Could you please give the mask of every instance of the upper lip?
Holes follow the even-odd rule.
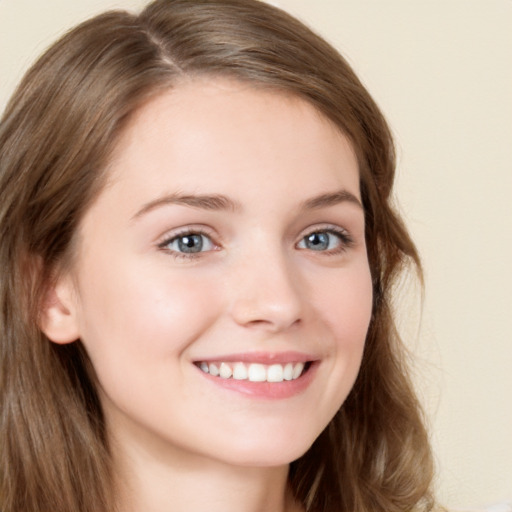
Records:
[[[294,351],[287,351],[283,352],[251,352],[226,354],[212,357],[208,357],[201,359],[196,359],[195,362],[204,362],[208,363],[213,362],[229,362],[256,363],[268,365],[273,364],[281,364],[301,362],[305,363],[317,360],[319,358],[313,355]]]

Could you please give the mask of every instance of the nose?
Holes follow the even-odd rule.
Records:
[[[260,254],[254,255],[250,258],[245,258],[235,275],[232,284],[232,299],[231,313],[235,322],[242,326],[261,329],[270,332],[280,332],[302,321],[303,309],[303,297],[300,292],[300,286],[298,276],[290,262],[282,255]]]

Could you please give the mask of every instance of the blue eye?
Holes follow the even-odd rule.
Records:
[[[314,251],[331,251],[342,250],[350,241],[348,235],[327,230],[316,231],[309,234],[302,238],[297,247],[301,249],[306,249]]]
[[[161,247],[176,253],[186,254],[190,254],[190,255],[213,250],[214,248],[214,244],[210,238],[204,234],[191,232],[189,233],[185,233],[174,237],[162,243]]]

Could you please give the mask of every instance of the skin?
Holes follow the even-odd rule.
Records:
[[[364,213],[360,203],[358,166],[350,142],[326,119],[304,100],[227,80],[189,80],[151,100],[137,112],[120,140],[108,170],[110,180],[83,218],[77,238],[77,252],[71,269],[58,280],[42,320],[43,330],[56,343],[69,343],[81,338],[95,368],[112,448],[122,511],[222,511],[298,510],[286,490],[288,464],[306,451],[345,400],[358,373],[371,312],[372,290],[364,236]],[[279,399],[261,397],[222,387],[193,363],[234,354],[263,354],[268,357],[292,351],[315,361],[308,386],[291,396]],[[202,251],[183,255],[183,234],[201,233]],[[328,245],[311,244],[307,236],[317,232]],[[222,195],[222,201],[197,201],[197,196]]]

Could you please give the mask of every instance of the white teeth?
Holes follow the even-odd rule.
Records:
[[[301,362],[295,363],[277,364],[267,365],[256,363],[246,364],[241,362],[231,363],[223,362],[211,363],[201,362],[197,364],[203,372],[208,373],[212,376],[227,379],[232,378],[236,380],[247,380],[253,382],[270,382],[275,383],[294,380],[300,377],[304,370],[305,364]]]
[[[279,364],[274,364],[269,367],[267,371],[267,381],[270,382],[281,382],[283,381],[283,377],[284,371],[283,366]]]
[[[233,379],[240,380],[247,380],[248,376],[248,371],[246,365],[242,363],[237,363],[234,365],[233,372]]]
[[[287,363],[284,368],[283,375],[284,380],[286,380],[288,381],[293,379],[293,364],[291,363]]]
[[[252,382],[262,382],[267,380],[267,374],[265,366],[261,364],[250,364],[248,371],[248,380]]]
[[[293,379],[296,379],[301,375],[304,368],[304,363],[298,363],[294,366],[293,371]]]
[[[221,363],[219,372],[220,376],[221,377],[225,379],[230,378],[232,375],[232,370],[230,366],[223,362],[224,363]]]

